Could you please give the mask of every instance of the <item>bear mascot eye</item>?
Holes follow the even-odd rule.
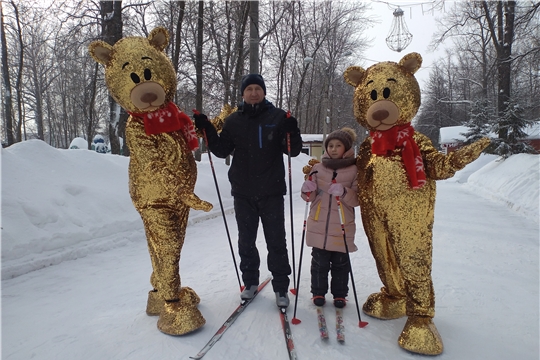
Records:
[[[145,80],[150,80],[152,76],[151,70],[149,69],[145,69],[144,72],[144,76]]]
[[[139,76],[135,73],[131,73],[130,75],[133,82],[137,84],[141,81],[140,80]]]

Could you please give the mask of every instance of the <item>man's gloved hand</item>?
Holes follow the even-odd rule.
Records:
[[[338,183],[332,183],[329,187],[328,189],[328,193],[334,196],[340,197],[344,195],[344,192],[345,190],[342,184]]]
[[[309,193],[314,191],[317,189],[317,185],[314,181],[308,180],[306,180],[303,184],[301,188],[301,191],[304,193]]]
[[[298,124],[297,120],[294,117],[290,116],[286,118],[280,123],[280,126],[281,130],[285,133],[297,133],[298,131]]]
[[[204,114],[197,112],[193,114],[193,116],[196,128],[201,131],[205,129],[208,129],[208,127],[213,127],[212,123],[208,120],[208,117]]]

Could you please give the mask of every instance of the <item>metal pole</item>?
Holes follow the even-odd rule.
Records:
[[[350,258],[350,255],[348,247],[344,225],[344,221],[341,206],[342,208],[340,197],[336,195],[336,199],[338,208],[338,212],[340,220],[341,229],[342,233],[347,257],[349,265],[349,270],[356,306],[357,313],[359,320],[359,327],[363,328],[369,324],[366,322],[361,320],[361,317],[359,307],[357,294],[352,266]],[[332,181],[332,183],[336,183],[335,177],[336,177],[338,172],[334,171]]]

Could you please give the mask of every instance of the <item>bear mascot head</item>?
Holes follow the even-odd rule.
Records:
[[[414,75],[422,65],[422,57],[416,53],[408,53],[398,63],[389,61],[377,63],[366,69],[355,65],[347,68],[344,74],[345,81],[354,88],[353,103],[354,115],[358,123],[369,130],[370,135],[361,145],[357,156],[358,192],[362,221],[383,287],[379,292],[371,294],[362,306],[363,312],[370,316],[381,319],[394,319],[407,316],[407,321],[398,339],[399,346],[411,352],[429,355],[437,355],[443,352],[442,339],[433,322],[435,302],[431,273],[432,265],[432,234],[436,188],[436,180],[448,178],[477,158],[489,143],[489,139],[482,139],[447,155],[440,153],[426,136],[414,130],[411,123],[420,106],[421,100],[420,88]]]
[[[126,141],[130,151],[129,176],[129,189],[131,198],[143,221],[153,270],[150,279],[153,290],[149,291],[146,311],[148,315],[159,315],[157,326],[160,331],[173,335],[182,335],[193,331],[205,325],[205,320],[197,307],[200,299],[193,289],[181,286],[179,264],[190,209],[209,211],[213,205],[200,199],[193,193],[197,176],[197,168],[192,151],[198,147],[198,138],[190,118],[172,102],[177,86],[175,69],[163,50],[168,46],[169,36],[165,28],[159,27],[150,32],[148,37],[126,37],[111,45],[102,41],[94,41],[89,46],[89,52],[93,59],[105,67],[105,79],[108,90],[116,102],[130,114],[126,127]]]

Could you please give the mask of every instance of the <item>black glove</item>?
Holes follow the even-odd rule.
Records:
[[[201,113],[195,113],[193,116],[196,128],[199,130],[205,130],[213,126],[206,115]]]
[[[298,123],[296,119],[291,116],[286,118],[280,123],[281,130],[285,133],[296,133],[299,131],[298,127]]]

